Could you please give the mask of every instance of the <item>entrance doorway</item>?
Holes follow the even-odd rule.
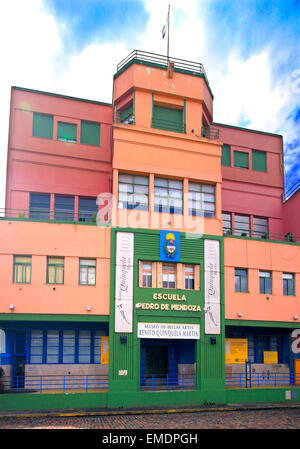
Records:
[[[152,377],[152,375],[165,378],[169,371],[168,354],[168,346],[164,345],[164,346],[153,345],[145,347],[145,377]]]

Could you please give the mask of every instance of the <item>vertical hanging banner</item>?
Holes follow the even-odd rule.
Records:
[[[220,334],[220,267],[219,244],[219,240],[204,240],[204,254],[205,276],[205,334]]]
[[[133,333],[133,328],[132,322],[133,320],[133,272],[134,234],[126,232],[117,232],[116,249],[116,268],[115,291],[115,332],[122,333]]]

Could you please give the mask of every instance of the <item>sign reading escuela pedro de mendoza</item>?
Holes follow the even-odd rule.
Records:
[[[169,339],[200,339],[200,324],[185,324],[163,323],[143,323],[139,322],[138,325],[138,338],[146,338]]]

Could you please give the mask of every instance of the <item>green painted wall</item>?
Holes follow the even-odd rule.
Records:
[[[118,229],[113,229],[111,235],[111,290],[110,313],[110,353],[108,407],[130,407],[148,405],[164,405],[168,403],[172,404],[183,405],[209,403],[224,403],[225,397],[224,315],[223,248],[223,241],[222,237],[205,236],[193,239],[186,239],[185,234],[181,232],[181,263],[200,264],[200,291],[169,289],[168,293],[185,294],[187,298],[186,304],[196,304],[201,306],[202,312],[151,310],[144,310],[133,308],[133,334],[127,334],[127,344],[119,342],[121,334],[114,333],[115,260],[116,250],[116,233]],[[195,357],[197,373],[196,391],[150,392],[140,391],[140,341],[137,337],[137,322],[156,322],[194,324],[200,324],[200,340],[196,341],[196,353]],[[204,335],[204,243],[203,238],[220,240],[221,294],[221,334],[216,336],[216,344],[211,344],[210,335]],[[151,288],[138,288],[138,260],[160,261],[160,231],[146,230],[119,229],[120,232],[134,232],[134,305],[138,302],[158,303],[163,301],[153,300],[153,292],[166,293],[167,289]],[[127,376],[118,375],[119,370],[128,370]]]

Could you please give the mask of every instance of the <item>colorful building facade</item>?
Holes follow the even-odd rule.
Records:
[[[300,263],[298,228],[299,191],[286,200],[284,196],[282,136],[213,122],[213,95],[202,65],[172,58],[171,63],[161,56],[135,51],[120,63],[114,76],[112,105],[16,87],[12,88],[8,151],[6,205],[1,221],[1,299],[0,303],[1,361],[5,390],[16,391],[16,407],[26,407],[29,395],[38,408],[43,408],[44,395],[29,394],[54,390],[46,406],[126,407],[194,405],[267,400],[271,401],[298,400],[299,369]],[[6,409],[12,406],[4,393]]]

